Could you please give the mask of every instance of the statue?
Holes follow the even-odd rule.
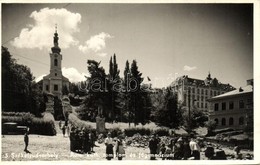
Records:
[[[102,105],[99,105],[98,108],[98,114],[96,118],[96,128],[98,133],[104,133],[105,131],[105,118],[103,116],[103,109]]]

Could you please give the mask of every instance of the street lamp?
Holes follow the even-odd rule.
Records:
[[[188,87],[188,132],[190,135],[191,129],[191,97],[190,99],[191,95],[190,92],[191,94],[191,89],[192,88]],[[194,102],[198,100],[195,99],[193,100],[192,101],[192,102],[194,106]]]

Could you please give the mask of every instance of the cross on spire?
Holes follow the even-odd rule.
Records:
[[[57,33],[57,22],[55,25],[55,33]]]

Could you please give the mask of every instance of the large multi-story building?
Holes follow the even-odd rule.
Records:
[[[202,111],[208,111],[209,107],[209,104],[207,100],[211,98],[212,97],[222,94],[235,89],[234,87],[229,84],[223,84],[216,79],[216,78],[212,79],[210,73],[209,73],[205,80],[190,78],[186,75],[179,77],[173,82],[172,82],[170,86],[171,88],[177,95],[178,100],[186,110],[190,107],[195,108]],[[189,102],[190,100],[190,104],[188,104]]]
[[[213,97],[209,100],[210,104],[209,119],[215,121],[216,125],[217,123],[217,128],[224,128],[243,129],[247,126],[249,125],[253,126],[253,80],[251,79],[252,80],[247,80],[247,86],[234,90],[218,96]]]
[[[54,38],[53,43],[54,41],[54,45],[51,49],[52,53],[50,53],[50,74],[46,76],[44,76],[42,81],[41,82],[42,87],[41,87],[43,92],[48,93],[50,93],[59,98],[61,98],[62,94],[62,91],[64,87],[68,87],[66,88],[69,89],[69,82],[68,78],[64,77],[62,74],[61,66],[62,64],[62,57],[61,50],[58,44],[58,39],[59,39],[57,31],[57,28],[54,34]]]

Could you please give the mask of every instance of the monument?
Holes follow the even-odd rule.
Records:
[[[102,105],[99,105],[98,108],[98,114],[96,118],[96,129],[98,133],[104,133],[105,131],[105,119],[103,115],[103,109]]]

